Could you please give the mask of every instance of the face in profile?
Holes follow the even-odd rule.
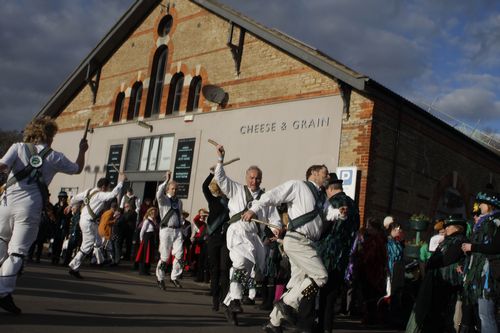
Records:
[[[325,167],[324,167],[320,169],[312,172],[313,175],[316,180],[316,184],[326,187],[328,186],[329,174],[328,169]]]

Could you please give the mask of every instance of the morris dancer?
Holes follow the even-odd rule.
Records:
[[[105,203],[114,199],[119,195],[126,177],[124,173],[120,173],[118,177],[118,183],[112,191],[109,191],[110,183],[108,179],[104,178],[99,179],[97,183],[97,187],[77,194],[72,199],[68,208],[83,201],[84,205],[82,210],[79,224],[82,232],[82,243],[79,250],[73,259],[69,264],[69,274],[79,279],[83,278],[79,271],[80,267],[85,256],[90,255],[93,250],[97,260],[97,264],[102,264],[104,260],[101,247],[102,243],[101,239],[98,233],[99,216],[104,207]]]
[[[305,296],[309,299],[314,299],[317,292],[327,281],[328,275],[322,260],[319,256],[313,243],[319,239],[322,233],[325,197],[322,187],[327,185],[329,174],[325,165],[312,165],[306,172],[307,181],[291,180],[267,192],[258,200],[254,201],[252,207],[242,215],[242,221],[249,221],[257,215],[264,209],[286,203],[288,204],[288,213],[290,220],[288,224],[288,230],[283,240],[284,250],[289,259],[291,267],[291,278],[287,285],[287,291],[275,305],[270,315],[270,321],[264,328],[265,332],[276,333],[282,332],[282,320],[286,320],[293,325],[296,325],[297,311],[302,300]]]
[[[69,174],[77,174],[82,171],[84,164],[84,154],[88,148],[87,139],[80,140],[78,157],[74,163],[67,159],[64,154],[54,151],[50,148],[58,128],[54,120],[47,117],[33,120],[24,131],[23,143],[14,143],[0,161],[0,172],[6,173],[10,171],[10,175],[1,198],[0,213],[0,307],[11,313],[18,314],[22,311],[14,304],[11,294],[15,288],[17,274],[20,270],[31,245],[35,240],[37,236],[42,210],[48,201],[48,186],[57,172],[61,172]]]
[[[181,213],[183,209],[182,201],[176,197],[177,187],[177,183],[171,180],[171,171],[166,171],[166,179],[163,183],[159,185],[156,196],[158,202],[161,220],[160,224],[159,243],[160,260],[157,265],[156,271],[157,283],[160,289],[166,290],[164,279],[167,262],[171,252],[174,256],[174,260],[172,265],[171,278],[171,283],[177,288],[183,288],[178,280],[183,271],[183,264],[182,260],[183,256],[182,218]],[[165,194],[165,187],[167,190]]]
[[[223,193],[229,198],[228,206],[231,217],[229,221],[230,225],[227,231],[227,245],[232,263],[232,267],[230,271],[230,284],[229,291],[224,300],[225,314],[229,322],[237,325],[236,314],[242,312],[241,301],[245,287],[250,289],[255,288],[255,269],[259,269],[262,274],[264,272],[266,251],[261,239],[264,233],[263,227],[254,223],[248,223],[241,221],[241,215],[251,206],[253,201],[260,198],[263,192],[260,188],[262,177],[262,171],[256,166],[250,166],[246,172],[246,185],[239,184],[226,176],[223,166],[225,151],[223,145],[217,145],[218,162],[214,172],[214,177]],[[269,207],[260,211],[258,219],[269,220],[271,224],[281,227],[279,215],[275,207]],[[273,233],[278,234],[280,229],[273,228]]]

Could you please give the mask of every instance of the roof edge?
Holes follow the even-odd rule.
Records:
[[[144,20],[162,0],[136,0],[91,52],[87,55],[73,72],[68,77],[63,84],[58,87],[56,91],[47,102],[35,116],[34,118],[38,118],[45,115],[56,116],[68,105],[71,99],[86,83],[87,73],[89,64],[97,64],[97,67],[102,66],[112,55],[117,48],[126,40],[137,25],[137,22]],[[91,69],[90,77],[96,74],[97,68]]]
[[[278,35],[279,31],[261,26],[242,14],[228,7],[213,0],[190,0],[209,11],[218,15],[234,23],[262,39],[279,48],[289,54],[293,55],[324,73],[328,74],[342,81],[359,90],[365,90],[365,85],[366,77],[361,75],[355,76],[332,65],[325,60],[336,61],[326,56],[321,52],[299,41],[302,47],[296,46]],[[296,41],[294,37],[289,37]]]

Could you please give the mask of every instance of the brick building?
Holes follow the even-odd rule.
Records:
[[[104,176],[116,179],[115,166],[124,169],[137,195],[151,198],[166,169],[174,170],[174,178],[180,183],[187,210],[194,212],[206,205],[201,190],[201,184],[216,161],[215,148],[206,141],[212,139],[225,145],[228,159],[239,157],[240,161],[227,166],[227,172],[233,179],[243,181],[244,170],[251,164],[258,164],[264,171],[263,186],[269,188],[289,179],[303,179],[306,168],[311,164],[324,163],[333,171],[338,167],[353,167],[355,182],[351,185],[363,217],[393,214],[403,220],[420,211],[429,216],[454,212],[468,215],[474,194],[488,183],[499,186],[500,172],[499,156],[368,77],[354,71],[316,50],[273,29],[269,29],[213,0],[139,1],[135,2],[119,21],[62,85],[37,116],[48,115],[56,118],[60,129],[52,147],[68,153],[77,147],[87,119],[91,119],[86,167],[80,176],[57,175],[51,186],[51,192],[56,193],[62,188],[74,192],[94,186],[97,179]]]

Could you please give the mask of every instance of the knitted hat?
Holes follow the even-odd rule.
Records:
[[[500,194],[492,191],[482,191],[484,192],[479,192],[476,196],[476,201],[480,203],[483,203],[491,205],[497,208],[500,208]]]
[[[60,191],[58,195],[58,197],[68,197],[68,196],[67,192],[63,191]]]
[[[390,225],[391,224],[395,221],[394,220],[392,216],[386,216],[383,221],[383,225],[385,229],[388,229]]]

